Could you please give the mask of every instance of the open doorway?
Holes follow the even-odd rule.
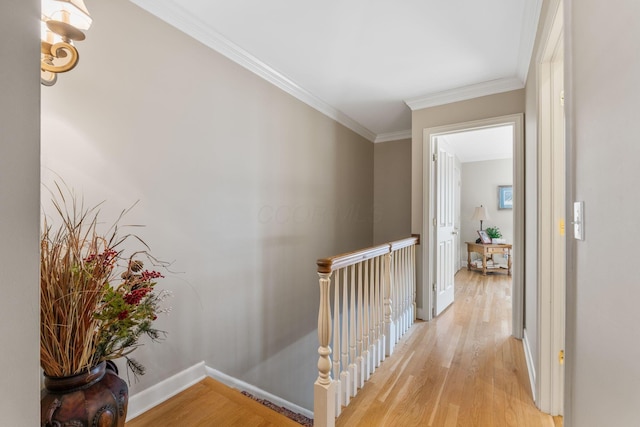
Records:
[[[438,228],[436,224],[435,198],[436,194],[430,183],[436,182],[435,175],[437,171],[437,144],[438,138],[446,138],[462,132],[478,131],[504,127],[510,130],[511,136],[513,177],[512,181],[513,207],[513,275],[512,306],[513,320],[512,334],[517,338],[522,338],[523,320],[523,277],[522,251],[524,220],[523,198],[519,190],[524,188],[523,183],[524,178],[523,121],[522,113],[483,120],[433,128],[425,129],[423,133],[424,175],[425,180],[423,200],[425,214],[423,220],[424,240],[426,247],[422,254],[423,260],[423,265],[427,267],[423,280],[423,305],[426,309],[427,318],[431,319],[435,313],[436,301],[436,278],[438,273],[436,268],[437,244],[436,238]],[[464,219],[460,212],[460,223]]]
[[[513,241],[512,189],[513,181],[513,124],[476,128],[434,136],[432,141],[434,177],[431,181],[435,218],[435,244],[433,253],[435,270],[434,309],[432,315],[437,316],[453,303],[455,295],[455,283],[454,276],[461,267],[468,267],[475,271],[478,261],[483,274],[501,271],[511,276],[511,261],[508,246],[483,247],[481,252],[491,251],[487,257],[475,253],[480,246],[474,246],[480,234],[486,232],[494,240],[489,243],[507,243],[511,245]],[[481,210],[480,223],[474,221]]]
[[[440,137],[449,144],[455,152],[457,159],[455,195],[456,203],[456,228],[459,232],[456,243],[456,271],[467,266],[467,251],[465,242],[474,242],[478,237],[477,231],[490,229],[497,232],[496,238],[502,239],[507,243],[513,243],[513,211],[508,199],[504,198],[502,206],[500,197],[507,195],[506,190],[513,185],[513,125],[499,125],[499,126],[468,130],[444,135]],[[482,206],[487,217],[480,222],[472,219],[475,209]],[[496,262],[507,262],[501,257],[496,257]]]

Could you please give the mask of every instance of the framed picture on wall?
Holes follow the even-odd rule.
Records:
[[[490,244],[492,243],[492,239],[488,236],[487,232],[483,230],[477,230],[479,237],[480,235],[481,243],[484,244]]]
[[[505,185],[501,186],[498,186],[498,209],[513,209],[513,191],[511,185]]]

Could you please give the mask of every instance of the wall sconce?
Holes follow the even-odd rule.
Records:
[[[482,222],[485,220],[489,220],[490,218],[487,211],[485,207],[481,205],[480,207],[475,207],[475,209],[472,218],[471,216],[471,220],[480,221],[480,230],[482,230]]]
[[[82,30],[87,30],[92,25],[92,20],[85,5],[83,0],[42,0],[41,23],[41,83],[46,86],[53,86],[57,80],[57,74],[72,70],[77,64],[79,57],[77,49],[73,45],[73,41],[81,41],[85,39],[85,35]]]

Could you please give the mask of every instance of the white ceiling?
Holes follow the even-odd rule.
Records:
[[[130,0],[136,4],[266,79],[372,141],[381,141],[410,137],[411,110],[524,87],[542,0],[324,0],[320,3],[303,0]]]
[[[452,146],[457,156],[462,163],[490,160],[512,158],[513,154],[513,125],[493,127],[448,134],[440,137]]]

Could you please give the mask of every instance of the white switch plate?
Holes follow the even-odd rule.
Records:
[[[577,240],[584,240],[584,202],[574,202],[573,213],[574,238]]]

